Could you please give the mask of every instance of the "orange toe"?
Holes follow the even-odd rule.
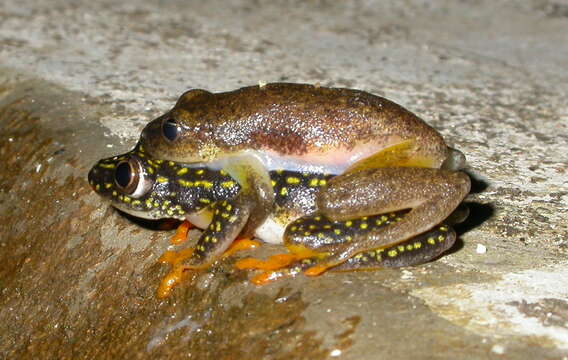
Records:
[[[176,231],[175,235],[171,238],[170,243],[174,245],[177,245],[182,243],[186,241],[188,232],[193,226],[192,225],[189,221],[185,220],[179,226]]]
[[[256,248],[260,247],[260,243],[256,241],[252,240],[248,238],[241,238],[235,240],[228,249],[224,252],[223,257],[227,257],[230,256],[239,251],[256,249]]]
[[[262,263],[263,265],[264,261],[253,258],[244,258],[246,259],[241,259],[236,262],[235,265],[236,268],[241,270],[250,269],[257,269],[262,268]]]
[[[295,256],[291,254],[278,254],[270,257],[268,260],[264,261],[253,258],[247,258],[239,260],[235,265],[238,269],[248,269],[271,270],[275,270],[280,269],[287,266],[296,260]]]
[[[171,269],[161,281],[157,291],[157,298],[165,298],[170,294],[174,286],[175,286],[181,282],[184,271],[188,269],[185,265],[181,265],[184,260],[190,257],[193,253],[195,249],[189,248],[190,249],[185,249],[178,252],[171,251],[167,251],[157,260],[162,263],[171,265]]]
[[[160,263],[169,264],[173,266],[175,266],[179,264],[189,257],[193,254],[194,250],[193,248],[189,248],[176,252],[172,251],[168,251],[164,252],[158,260]]]
[[[185,270],[183,266],[174,266],[171,270],[161,281],[159,286],[157,290],[157,298],[164,298],[168,296],[171,292],[174,286],[180,283],[183,275],[184,270]]]
[[[253,277],[250,281],[254,284],[260,286],[265,285],[269,283],[277,280],[281,278],[286,276],[284,273],[280,272],[271,271],[267,271]]]
[[[316,265],[304,271],[304,274],[308,276],[317,276],[328,270],[329,267],[324,265]]]

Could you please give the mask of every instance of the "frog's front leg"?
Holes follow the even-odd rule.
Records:
[[[369,232],[360,232],[355,234],[350,241],[343,241],[326,244],[317,243],[313,244],[302,241],[302,246],[329,254],[327,258],[327,268],[336,265],[358,253],[395,244],[427,231],[446,219],[462,201],[470,191],[470,179],[465,173],[436,169],[424,168],[395,167],[367,169],[347,173],[330,180],[326,188],[322,189],[317,198],[318,209],[329,219],[344,223],[354,219],[406,209],[411,209],[400,221],[385,227],[379,227]]]
[[[258,226],[262,224],[273,210],[274,202],[274,193],[271,181],[268,172],[260,160],[253,155],[244,153],[218,162],[229,175],[239,183],[241,196],[251,205],[251,209],[248,220],[243,229],[242,236],[249,237],[253,235]]]
[[[215,202],[210,207],[212,214],[212,219],[210,223],[202,233],[191,256],[181,265],[186,269],[198,269],[205,268],[216,260],[219,259],[241,232],[248,220],[251,213],[251,203],[247,201],[247,197],[241,195],[234,199]]]
[[[234,198],[215,202],[209,208],[206,214],[196,215],[199,221],[203,221],[211,215],[211,220],[200,236],[195,247],[176,252],[170,251],[166,252],[160,259],[161,263],[166,263],[172,266],[167,275],[163,278],[157,291],[158,297],[163,298],[169,294],[174,286],[180,282],[186,270],[195,270],[205,268],[218,259],[239,250],[243,245],[231,247],[239,234],[245,226],[251,213],[252,204],[245,194],[241,193]],[[247,242],[247,247],[251,248],[258,243]],[[244,238],[240,242],[246,242]]]

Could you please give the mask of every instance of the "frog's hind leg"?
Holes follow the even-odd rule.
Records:
[[[446,251],[452,247],[456,239],[456,232],[447,224],[442,224],[424,233],[395,245],[387,247],[364,252],[357,254],[330,270],[334,271],[369,270],[380,268],[393,268],[417,265],[431,261],[437,258]]]
[[[470,186],[470,179],[465,173],[426,168],[377,168],[363,170],[338,176],[330,180],[327,187],[320,192],[317,201],[320,212],[333,221],[346,223],[359,218],[406,209],[411,209],[397,223],[374,228],[371,232],[362,231],[355,233],[349,241],[335,242],[328,244],[307,244],[308,247],[323,252],[329,252],[332,256],[328,257],[328,267],[336,265],[358,253],[386,247],[406,240],[431,229],[449,216],[469,192]],[[298,239],[305,245],[304,239]]]
[[[370,270],[418,265],[435,259],[452,247],[456,239],[455,231],[447,224],[442,224],[424,233],[410,239],[389,247],[376,249],[359,253],[340,264],[329,269],[329,271],[347,271]],[[303,272],[310,276],[310,270],[315,270],[313,275],[319,274],[318,269],[322,264],[327,269],[325,258],[315,256],[306,258],[300,258],[287,262],[282,266],[278,266],[276,259],[257,263],[258,266],[253,268],[264,270],[263,272],[253,277],[250,281],[257,285],[263,285],[282,278],[294,276]]]

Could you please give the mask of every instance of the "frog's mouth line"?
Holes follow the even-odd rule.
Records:
[[[186,218],[185,216],[179,215],[165,216],[157,211],[153,210],[146,211],[133,209],[121,203],[111,203],[114,207],[123,212],[136,217],[149,220],[158,220],[162,219],[169,218],[180,220],[185,220]]]

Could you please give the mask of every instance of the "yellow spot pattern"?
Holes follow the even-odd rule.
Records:
[[[287,184],[295,185],[300,183],[300,179],[296,177],[288,177],[286,180]]]
[[[226,181],[221,183],[221,186],[225,188],[231,188],[235,186],[237,184],[233,181]]]

